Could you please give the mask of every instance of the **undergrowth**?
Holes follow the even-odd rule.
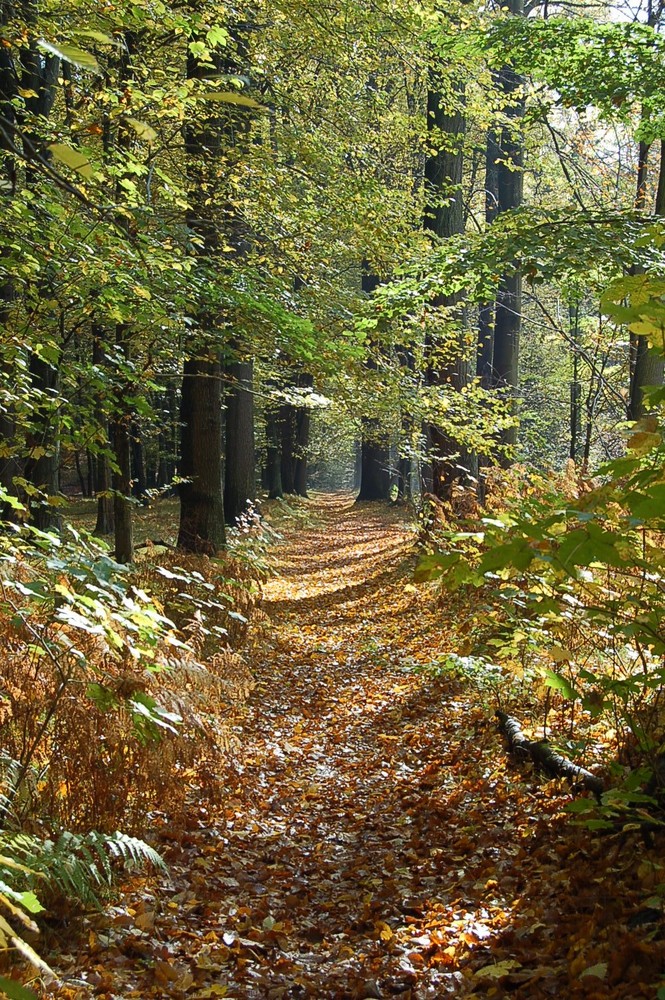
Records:
[[[217,776],[235,741],[230,716],[254,685],[240,651],[260,595],[259,582],[267,574],[269,537],[252,511],[234,534],[232,551],[215,559],[182,554],[165,545],[145,545],[140,562],[129,568],[113,562],[104,543],[68,525],[56,536],[21,522],[21,504],[5,494],[2,500],[18,509],[19,519],[3,524],[0,536],[0,633],[4,642],[0,682],[0,949],[16,949],[43,971],[45,967],[19,928],[35,931],[34,916],[61,897],[74,897],[86,905],[98,905],[119,867],[161,866],[160,856],[141,839],[163,816],[178,821],[190,784],[217,796],[224,793]]]
[[[579,475],[572,465],[559,477],[538,476],[520,468],[495,473],[495,482],[489,482],[486,509],[465,521],[443,505],[435,509],[423,538],[425,553],[418,568],[419,579],[435,581],[442,602],[456,599],[473,612],[457,630],[465,635],[457,660],[443,659],[438,668],[462,671],[471,683],[491,692],[496,706],[518,706],[540,722],[546,733],[549,724],[570,745],[595,751],[602,745],[628,770],[647,768],[649,792],[663,798],[665,735],[665,614],[663,608],[663,541],[665,534],[664,447],[660,423],[653,415],[633,428],[626,457],[608,463],[594,480]]]

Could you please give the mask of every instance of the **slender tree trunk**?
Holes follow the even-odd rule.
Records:
[[[131,423],[131,454],[132,476],[132,496],[142,502],[146,502],[147,480],[145,454],[145,450],[142,438],[142,432],[140,423],[135,418]]]
[[[579,303],[571,303],[569,307],[569,324],[572,360],[572,376],[570,386],[570,439],[569,456],[575,463],[579,460],[579,445],[581,437],[581,413],[582,389],[579,372],[579,341],[580,337],[579,320]]]
[[[495,302],[486,302],[479,307],[479,329],[476,373],[483,388],[490,389],[493,383],[494,330],[495,324]],[[485,221],[487,226],[491,226],[497,216],[499,204],[499,176],[498,165],[500,154],[496,132],[492,129],[487,132],[485,166]]]
[[[360,485],[357,500],[361,502],[370,501],[384,501],[390,499],[390,465],[389,438],[381,427],[380,421],[373,417],[363,417],[361,421],[362,433],[360,456]],[[379,284],[379,277],[370,271],[367,261],[363,261],[361,283],[361,291],[370,296]],[[376,369],[376,363],[370,356],[364,364],[370,370]]]
[[[125,563],[131,562],[133,558],[133,534],[131,500],[131,437],[132,415],[126,412],[124,386],[122,386],[116,404],[116,410],[111,423],[111,439],[116,467],[112,474],[115,550],[115,557],[118,562]],[[119,323],[116,329],[116,346],[125,358],[129,360],[129,346],[126,327]]]
[[[110,465],[108,456],[101,451],[92,456],[93,462],[93,492],[97,499],[97,515],[94,534],[100,536],[108,535],[114,533],[114,503],[113,503]],[[100,368],[106,364],[106,354],[104,346],[104,332],[101,326],[93,323],[92,330],[92,357],[93,365]],[[102,399],[97,396],[95,403],[95,419],[98,426],[108,428],[108,416]],[[110,433],[107,439],[106,446],[111,448]]]
[[[57,397],[59,392],[60,373],[58,368],[34,353],[30,361],[30,385],[36,401],[33,408],[32,425],[28,438],[28,457],[25,464],[25,478],[41,492],[41,497],[30,499],[31,518],[38,528],[45,531],[59,529],[61,520],[57,508],[48,503],[48,498],[57,496],[59,492],[59,458],[60,448]]]
[[[663,385],[665,370],[665,359],[662,353],[649,348],[647,337],[631,334],[630,388],[627,414],[629,420],[640,420],[646,413],[645,388]],[[655,209],[655,213],[661,217],[665,216],[665,140],[660,141],[660,157]],[[646,184],[646,154],[643,167],[640,158],[640,173],[638,177],[638,196],[635,207],[643,207],[644,200],[640,203],[640,192]]]

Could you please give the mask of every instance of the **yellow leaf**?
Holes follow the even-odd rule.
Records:
[[[129,117],[125,120],[130,124],[137,134],[139,138],[149,143],[152,143],[156,141],[158,137],[156,132],[150,125],[146,123],[131,117]]]
[[[514,960],[504,960],[504,961],[484,967],[474,973],[474,978],[482,978],[499,979],[510,974],[514,970],[521,968],[521,964]]]
[[[88,157],[73,147],[65,143],[52,143],[47,147],[54,158],[71,169],[79,173],[86,178],[91,178],[93,175],[93,170]]]

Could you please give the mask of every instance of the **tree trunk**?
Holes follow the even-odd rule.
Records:
[[[285,494],[296,494],[295,477],[295,469],[296,457],[295,453],[296,443],[296,409],[291,403],[285,403],[279,409],[279,425],[281,429],[281,458],[280,465],[282,488]]]
[[[463,84],[454,88],[452,108],[449,98],[437,84],[435,74],[430,70],[430,87],[427,97],[427,115],[429,144],[436,151],[425,161],[426,203],[424,225],[435,240],[442,241],[464,231],[462,182],[463,176],[463,147],[466,130],[466,119],[463,111],[464,95]],[[433,422],[424,427],[431,468],[432,492],[440,499],[447,498],[453,484],[465,475],[470,460],[450,433]],[[427,385],[434,387],[450,386],[453,391],[460,391],[468,382],[468,360],[462,334],[458,346],[445,345],[445,355],[442,361],[440,345],[430,341],[425,347],[428,358],[426,374]],[[457,297],[435,300],[434,306],[459,308],[459,320],[464,312]]]
[[[357,501],[385,501],[390,499],[390,468],[389,445],[388,438],[382,433],[378,419],[363,418],[363,434],[361,450],[361,483]]]
[[[179,474],[185,481],[179,487],[181,506],[177,547],[188,551],[215,555],[225,544],[221,451],[222,429],[221,385],[221,365],[218,360],[209,361],[199,358],[187,358],[184,367],[180,416],[182,424]]]
[[[380,422],[377,418],[363,416],[361,420],[362,435],[360,450],[360,483],[357,501],[375,501],[388,500],[390,496],[390,458],[388,437],[381,428]],[[362,264],[361,291],[370,296],[379,284],[378,276],[372,273],[368,263],[365,259]],[[376,362],[370,355],[365,362],[365,367],[369,370],[376,370]]]
[[[28,438],[28,456],[25,466],[25,478],[42,493],[41,498],[31,498],[30,503],[31,517],[35,525],[42,531],[58,530],[61,522],[57,507],[50,505],[47,498],[56,496],[59,492],[59,457],[60,451],[57,398],[60,381],[60,373],[58,368],[34,353],[30,362],[30,385],[36,401],[33,410],[32,425]]]
[[[509,412],[515,416],[516,398],[519,377],[519,352],[521,328],[522,290],[522,274],[511,265],[501,278],[497,295],[495,320],[493,366],[494,386],[505,394]],[[507,66],[501,70],[499,78],[505,99],[505,113],[509,122],[501,131],[500,156],[497,167],[498,191],[497,213],[513,211],[523,204],[523,142],[521,132],[521,120],[524,113],[523,78]],[[500,458],[501,464],[510,465],[510,454],[506,449],[515,445],[517,440],[517,424],[502,431],[500,442],[503,448]],[[523,0],[510,0],[509,9],[514,16],[524,16]]]
[[[307,498],[308,460],[309,441],[311,422],[311,411],[309,406],[296,407],[295,418],[295,449],[294,486],[296,494],[302,497]],[[298,387],[303,388],[310,388],[314,385],[312,376],[303,373],[298,379]]]
[[[488,302],[479,306],[478,331],[478,350],[476,366],[476,373],[483,388],[490,389],[493,383],[494,328],[495,324],[495,302]],[[486,142],[485,173],[485,221],[487,226],[491,225],[497,216],[499,203],[499,183],[498,164],[500,153],[495,130],[488,130]]]
[[[140,423],[135,418],[131,424],[131,453],[132,475],[132,496],[142,502],[146,503],[147,480],[145,454]]]
[[[251,360],[233,362],[228,366],[227,373],[231,386],[226,398],[225,438],[226,444],[225,457],[224,495],[223,500],[226,523],[232,525],[245,513],[249,502],[253,502],[256,496],[255,469],[253,364]]]
[[[186,346],[188,354],[184,367],[181,406],[181,456],[179,474],[189,480],[180,486],[180,524],[177,544],[179,548],[214,555],[225,543],[224,511],[222,489],[222,398],[220,348],[218,337],[219,321],[203,301],[197,311],[198,328]],[[213,107],[202,121],[192,121],[186,128],[185,137],[190,205],[186,220],[189,231],[196,238],[202,278],[213,265],[219,250],[219,236],[214,204],[219,181],[219,162],[225,129],[222,114]],[[190,80],[197,80],[210,73],[190,51],[187,60],[187,75]]]
[[[627,413],[629,420],[638,420],[644,417],[647,409],[645,403],[645,388],[663,386],[665,371],[665,359],[662,352],[649,348],[646,336],[631,334],[631,343],[630,386]],[[665,217],[665,140],[661,140],[659,170],[655,208],[655,212],[658,216]],[[645,199],[640,200],[641,193],[646,183],[646,155],[642,164],[642,143],[640,149],[640,169],[638,175],[638,188],[636,207],[643,207]]]
[[[270,499],[283,498],[283,493],[281,469],[281,428],[279,418],[279,408],[269,407],[266,413],[266,487]]]
[[[569,456],[575,463],[579,460],[579,445],[581,438],[581,415],[582,389],[579,372],[579,341],[580,337],[579,320],[579,303],[569,303],[569,323],[572,359],[572,376],[570,386],[570,424],[569,431],[570,439]]]
[[[131,433],[132,415],[126,412],[125,395],[125,386],[121,385],[116,401],[116,410],[111,423],[111,439],[116,467],[112,475],[115,549],[115,559],[121,563],[130,563],[133,558],[133,534],[131,500]],[[116,329],[116,346],[125,358],[129,358],[129,348],[126,327],[119,323]]]
[[[109,459],[107,455],[101,452],[91,455],[93,466],[93,492],[97,499],[97,515],[94,534],[98,536],[104,536],[114,533],[114,507],[111,489],[111,473]],[[106,354],[104,346],[104,331],[100,325],[93,323],[92,328],[92,358],[93,366],[100,368],[106,364]],[[102,399],[97,395],[95,402],[95,421],[99,428],[106,428],[108,433],[108,416]],[[110,436],[107,432],[106,448],[111,446]]]

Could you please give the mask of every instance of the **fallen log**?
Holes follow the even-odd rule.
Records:
[[[573,783],[592,792],[599,801],[604,788],[603,783],[599,778],[555,751],[546,740],[529,740],[524,733],[519,722],[502,711],[497,710],[496,715],[499,725],[499,730],[507,740],[509,750],[523,757],[529,757],[539,769],[550,777],[565,777]]]

